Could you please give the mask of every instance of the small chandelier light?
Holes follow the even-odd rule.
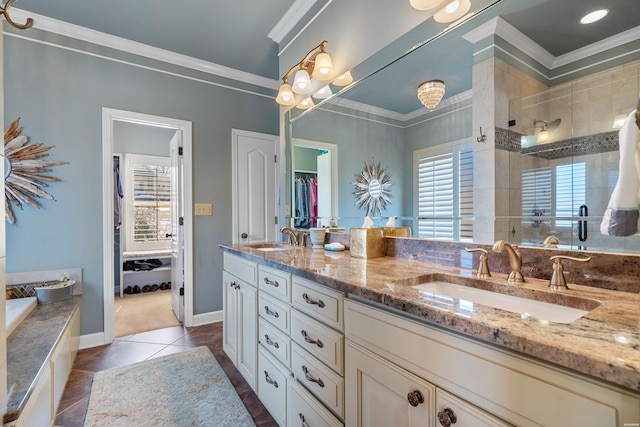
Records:
[[[430,80],[419,85],[417,90],[417,94],[418,98],[423,105],[431,111],[433,111],[437,106],[442,99],[445,93],[445,83],[440,80]]]
[[[311,97],[305,97],[297,106],[296,104],[296,108],[304,110],[308,109],[314,106],[315,105]]]

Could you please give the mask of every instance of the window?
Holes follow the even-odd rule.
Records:
[[[424,237],[451,240],[473,240],[473,151],[469,149],[450,148],[446,151],[441,150],[419,150],[414,153],[414,166],[417,175],[416,180],[417,197],[415,197],[418,220],[418,237]]]
[[[572,217],[578,215],[580,206],[585,204],[586,198],[586,166],[584,162],[557,165],[553,168],[549,167],[525,170],[522,173],[522,218],[534,217],[530,221],[533,228],[537,228],[543,221],[535,218],[536,217],[555,217],[555,229],[570,233],[572,222]]]
[[[570,229],[572,222],[571,217],[579,214],[580,206],[585,205],[586,188],[585,162],[570,164],[556,165],[555,209],[556,220],[556,228],[561,229],[561,228]]]
[[[170,158],[166,157],[131,154],[125,154],[125,161],[126,177],[124,202],[126,209],[125,225],[126,233],[125,247],[129,250],[141,250],[164,249],[170,248],[171,238],[166,235],[171,233],[171,208],[170,191],[171,187],[170,166]]]

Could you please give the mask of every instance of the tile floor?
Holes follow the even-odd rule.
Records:
[[[258,427],[278,426],[253,391],[223,351],[222,338],[222,322],[190,328],[178,326],[117,338],[113,344],[82,350],[78,353],[55,418],[54,426],[65,427],[83,426],[89,399],[93,376],[95,372],[169,354],[204,345],[210,349],[227,375]]]

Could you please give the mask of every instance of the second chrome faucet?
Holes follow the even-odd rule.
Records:
[[[493,251],[500,253],[506,251],[508,255],[511,271],[508,277],[508,282],[515,283],[522,283],[525,281],[523,276],[521,272],[522,264],[522,258],[517,246],[513,246],[505,240],[499,240],[495,242],[493,247]]]

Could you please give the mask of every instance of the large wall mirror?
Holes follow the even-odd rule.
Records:
[[[365,68],[381,61],[371,58],[352,70],[356,83],[305,111],[290,110],[286,115],[287,152],[291,153],[291,139],[315,140],[335,144],[340,161],[337,173],[338,226],[361,227],[364,214],[355,205],[352,183],[365,162],[377,161],[395,178],[390,203],[374,223],[382,227],[389,216],[398,216],[396,224],[411,226],[414,237],[491,243],[499,238],[536,247],[550,235],[557,237],[560,248],[640,253],[640,236],[614,237],[600,234],[600,223],[618,176],[618,122],[614,122],[635,109],[640,91],[640,15],[631,13],[637,0],[613,0],[605,3],[610,13],[601,21],[588,25],[579,24],[579,18],[602,5],[598,0],[504,0],[484,3],[474,16],[443,31],[426,22],[397,42],[381,50],[376,56],[393,59],[371,74]],[[446,83],[445,95],[433,112],[423,106],[415,93],[421,82],[438,79]],[[428,41],[412,49],[419,35]]]

